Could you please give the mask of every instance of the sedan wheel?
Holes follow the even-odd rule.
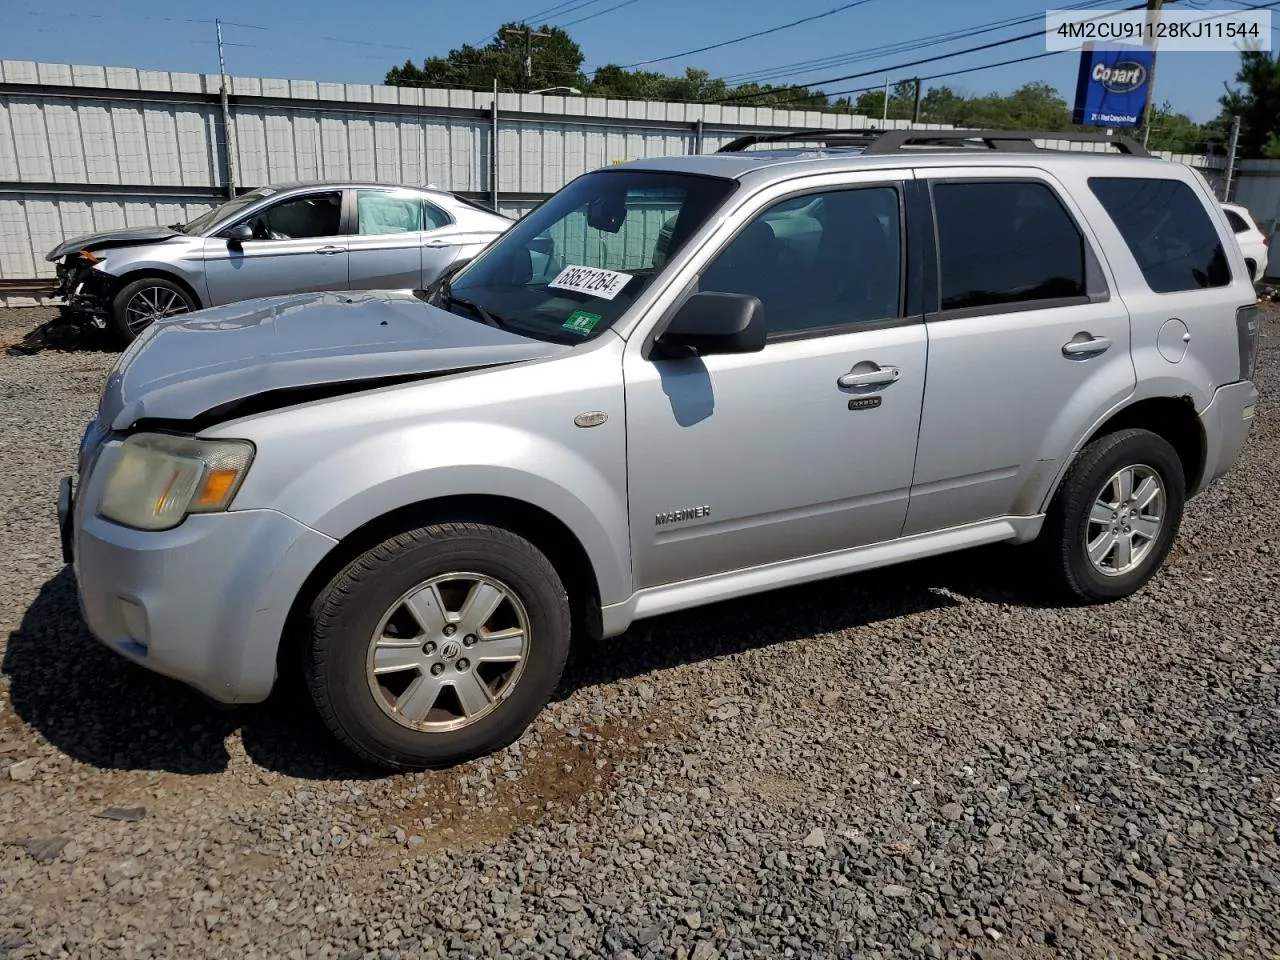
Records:
[[[126,305],[126,323],[130,331],[135,334],[158,319],[189,312],[190,306],[178,292],[167,287],[157,286],[147,286],[136,292]]]
[[[190,292],[182,284],[159,275],[140,278],[126,285],[116,293],[112,303],[112,317],[114,329],[118,339],[125,343],[131,342],[145,329],[157,321],[196,310],[199,306]]]

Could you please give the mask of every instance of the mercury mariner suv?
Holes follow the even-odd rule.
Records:
[[[119,358],[80,448],[78,477],[60,486],[64,554],[74,563],[83,614],[94,635],[119,654],[226,703],[261,702],[285,672],[300,671],[328,728],[360,757],[399,770],[452,764],[505,746],[531,723],[557,686],[571,641],[621,634],[639,618],[993,542],[1024,544],[1068,598],[1101,603],[1137,592],[1167,558],[1186,503],[1237,461],[1253,418],[1257,306],[1249,272],[1222,209],[1200,175],[1115,137],[1105,152],[1052,151],[1025,132],[898,131],[872,136],[809,130],[736,141],[715,154],[644,160],[590,172],[570,182],[455,274],[414,293],[303,293],[207,309],[149,325]]]

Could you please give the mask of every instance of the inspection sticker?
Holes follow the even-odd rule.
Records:
[[[548,288],[584,293],[606,300],[612,300],[625,286],[632,279],[632,275],[605,269],[571,265],[566,267],[548,284]]]
[[[562,329],[586,337],[602,319],[600,315],[579,310],[571,314],[562,325]]]

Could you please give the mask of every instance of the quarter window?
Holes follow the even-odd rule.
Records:
[[[940,304],[942,311],[1010,304],[1034,304],[1039,301],[1087,296],[1084,240],[1078,228],[1048,185],[1032,181],[989,181],[937,182],[932,188],[937,227],[940,271]]]
[[[1151,178],[1095,178],[1089,180],[1090,187],[1117,227],[1137,262],[1149,287],[1158,294],[1224,286],[1232,281],[1225,249],[1200,199],[1188,185],[1179,180]]]
[[[722,250],[699,278],[699,290],[745,294],[757,297],[764,306],[765,321],[770,334],[791,334],[899,317],[901,313],[902,244],[898,190],[890,187],[870,187],[811,194],[782,201],[765,210]]]
[[[1224,210],[1229,223],[1235,233],[1243,233],[1248,231],[1249,227],[1242,217],[1234,211],[1230,210]]]

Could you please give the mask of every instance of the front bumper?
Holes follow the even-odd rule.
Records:
[[[97,517],[93,509],[105,469],[95,469],[70,506],[65,523],[77,579],[81,611],[91,632],[106,646],[146,668],[188,684],[224,704],[265,700],[274,683],[277,651],[289,612],[308,575],[337,542],[277,511],[261,509],[192,516],[172,530],[157,532],[134,530]],[[111,452],[109,443],[100,466],[105,466]]]
[[[1199,485],[1192,493],[1199,493],[1215,480],[1225,475],[1238,460],[1248,436],[1254,419],[1259,395],[1256,387],[1251,381],[1240,381],[1218,387],[1210,403],[1200,415],[1206,441],[1205,460]]]
[[[74,314],[81,314],[90,318],[99,327],[104,326],[110,311],[111,288],[107,275],[93,269],[91,265],[76,257],[70,257],[56,264],[57,279],[52,296],[64,300],[67,310]]]

